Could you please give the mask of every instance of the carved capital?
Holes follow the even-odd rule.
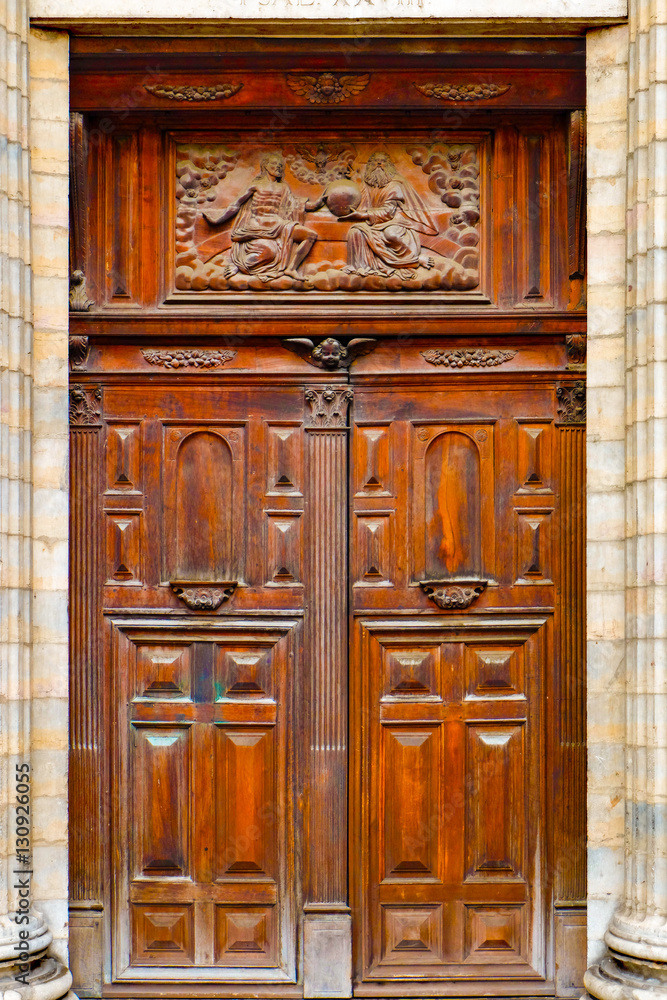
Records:
[[[310,388],[305,391],[305,399],[311,407],[310,429],[329,428],[346,428],[348,407],[353,397],[353,391],[346,387],[339,387],[327,386],[321,389]]]
[[[163,367],[167,369],[180,369],[185,368],[208,369],[220,367],[232,360],[236,355],[236,351],[229,351],[198,349],[158,349],[154,350],[142,350],[142,354],[147,362],[152,365]]]
[[[211,583],[205,583],[193,581],[169,581],[173,591],[191,610],[215,610],[223,603],[232,597],[237,586],[237,581],[227,581]]]
[[[349,368],[352,363],[357,357],[370,353],[377,345],[377,341],[373,338],[355,338],[344,344],[331,336],[316,344],[308,338],[287,338],[282,341],[284,347],[300,356],[310,364],[324,370],[331,371]]]
[[[503,85],[492,83],[465,84],[435,83],[419,84],[415,82],[416,89],[426,97],[461,102],[488,100],[499,97],[511,89],[511,84]]]
[[[87,311],[94,305],[93,301],[88,298],[86,291],[86,279],[82,270],[74,270],[70,276],[69,282],[70,286],[69,293],[69,303],[71,311]]]
[[[86,364],[90,349],[89,340],[88,336],[73,335],[69,337],[69,358],[71,367],[73,371],[80,371],[85,370]]]
[[[556,392],[558,403],[558,421],[565,424],[584,424],[586,419],[586,387],[583,381],[576,382],[558,386]]]
[[[243,83],[225,83],[211,85],[190,85],[144,84],[144,88],[154,96],[181,102],[203,102],[228,99],[240,91],[243,87]]]
[[[475,349],[437,350],[421,351],[421,354],[429,364],[446,366],[454,369],[468,367],[492,367],[500,365],[512,359],[516,354],[516,350],[488,350],[484,348]]]
[[[345,74],[325,72],[316,76],[312,75],[287,75],[287,84],[294,93],[315,104],[334,104],[342,102],[365,89],[369,82],[370,78],[369,74]]]
[[[442,610],[465,609],[482,593],[488,582],[484,580],[456,582],[456,583],[445,581],[420,581],[420,585],[427,596]]]
[[[101,386],[85,386],[81,384],[74,384],[70,389],[69,421],[71,426],[101,426],[101,413],[102,391]]]

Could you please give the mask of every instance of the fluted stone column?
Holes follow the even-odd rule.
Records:
[[[628,146],[626,212],[626,440],[625,517],[626,521],[625,692],[625,865],[623,899],[605,934],[608,955],[585,974],[588,995],[604,1000],[642,1000],[667,995],[667,8],[663,0],[630,0],[628,80]]]
[[[58,512],[42,487],[44,461],[38,455],[35,401],[40,399],[39,375],[35,378],[35,339],[33,333],[33,289],[30,187],[28,17],[26,0],[6,0],[0,4],[0,558],[0,994],[7,1000],[57,1000],[68,993],[72,978],[63,960],[67,941],[55,942],[46,911],[54,900],[42,867],[49,851],[43,849],[50,822],[59,824],[54,798],[50,810],[44,808],[49,788],[61,787],[54,770],[39,758],[46,724],[40,713],[40,681],[49,665],[58,677],[58,663],[48,659],[53,651],[40,628],[41,595],[49,589],[48,550]],[[25,849],[17,856],[17,791],[25,805],[26,835],[19,844]],[[43,910],[34,903],[44,900]]]

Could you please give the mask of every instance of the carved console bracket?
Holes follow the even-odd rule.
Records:
[[[317,429],[347,428],[347,414],[349,404],[353,397],[353,391],[346,387],[327,386],[320,389],[308,388],[304,395],[311,408],[311,416],[310,423],[306,425],[308,430]]]
[[[102,390],[100,386],[85,386],[81,384],[73,384],[70,390],[69,421],[71,426],[101,426],[101,414]]]
[[[442,100],[448,100],[457,102],[487,100],[499,97],[511,89],[511,84],[499,85],[493,83],[465,84],[454,85],[449,83],[435,83],[419,84],[415,82],[414,86],[422,94],[427,97],[432,97]]]
[[[353,361],[358,357],[370,353],[377,345],[377,341],[373,338],[354,338],[345,345],[331,336],[317,343],[307,338],[287,338],[282,341],[282,345],[287,349],[297,354],[313,366],[329,371],[349,368]]]
[[[486,580],[452,582],[444,581],[420,581],[420,585],[427,596],[440,608],[446,610],[467,608],[479,597],[488,584]]]
[[[236,351],[227,351],[200,349],[180,349],[176,350],[160,349],[158,350],[142,350],[142,355],[149,364],[170,369],[192,368],[203,369],[217,368],[231,361],[236,355]]]
[[[69,281],[69,306],[71,311],[88,311],[95,303],[88,298],[86,291],[86,279],[82,270],[76,270],[71,273]]]
[[[567,370],[580,371],[586,371],[587,338],[585,334],[566,335],[566,347],[568,364],[566,365]]]
[[[437,350],[421,351],[422,356],[429,364],[446,366],[452,368],[477,367],[492,367],[500,365],[510,360],[516,355],[517,351],[513,350],[502,351],[498,350],[489,350],[482,348],[475,349]]]
[[[237,586],[237,581],[228,581],[205,583],[197,581],[169,581],[173,591],[191,610],[215,610],[223,603],[232,597]]]
[[[290,88],[297,96],[302,96],[312,104],[334,104],[342,102],[359,93],[367,87],[370,78],[370,74],[359,74],[355,75],[324,72],[317,76],[309,75],[287,75],[287,83]]]
[[[557,386],[556,392],[558,403],[558,419],[561,424],[583,424],[586,420],[586,389],[584,381],[577,381],[566,385]]]
[[[243,83],[221,83],[214,85],[201,85],[191,86],[156,84],[145,84],[144,88],[154,96],[176,101],[203,102],[228,99],[240,91],[243,87]]]
[[[81,371],[85,370],[86,364],[90,349],[89,339],[88,336],[74,335],[69,337],[69,358],[71,367],[73,371]]]

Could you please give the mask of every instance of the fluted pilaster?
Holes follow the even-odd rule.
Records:
[[[609,952],[599,965],[586,972],[585,983],[590,995],[601,1000],[630,1000],[667,995],[667,831],[665,820],[667,801],[667,138],[667,8],[658,0],[630,0],[627,190],[626,203],[627,258],[626,309],[626,485],[625,738],[625,867],[623,903],[612,918],[605,939]]]
[[[35,650],[35,548],[40,529],[36,522],[42,500],[35,485],[33,286],[31,259],[31,230],[29,125],[28,16],[26,0],[9,0],[0,6],[0,310],[0,604],[0,795],[2,838],[0,842],[0,989],[7,1000],[56,1000],[68,992],[72,976],[56,955],[49,954],[53,936],[41,911],[32,905],[38,878],[39,837],[35,823],[40,811],[33,791],[36,779],[33,757],[32,725],[34,712]],[[23,813],[17,813],[17,793]]]

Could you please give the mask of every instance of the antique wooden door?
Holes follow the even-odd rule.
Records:
[[[583,634],[583,482],[585,334],[583,214],[583,49],[579,40],[537,40],[530,46],[492,40],[347,43],[318,40],[80,38],[72,43],[71,460],[71,960],[80,997],[579,996],[585,937],[585,772]]]

